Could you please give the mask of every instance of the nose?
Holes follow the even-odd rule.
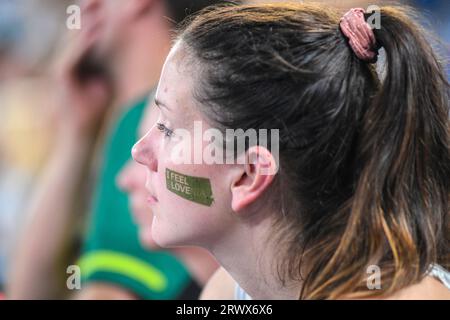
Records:
[[[136,143],[132,149],[132,156],[135,161],[140,164],[145,166],[152,171],[157,172],[158,166],[157,160],[154,152],[153,152],[150,140],[151,138],[151,129],[145,136]]]

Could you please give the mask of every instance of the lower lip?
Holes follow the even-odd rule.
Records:
[[[147,202],[151,205],[153,205],[157,203],[157,199],[155,197],[151,196],[149,196],[147,200]]]

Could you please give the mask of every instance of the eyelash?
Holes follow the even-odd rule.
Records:
[[[171,137],[173,134],[173,130],[170,129],[165,126],[165,125],[161,123],[157,123],[157,125],[156,126],[159,131],[164,133],[165,137]]]

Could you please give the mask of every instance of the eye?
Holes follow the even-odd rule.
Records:
[[[168,128],[163,124],[161,123],[157,123],[156,125],[158,130],[161,132],[163,132],[166,137],[171,137],[173,134],[173,130],[172,130]]]

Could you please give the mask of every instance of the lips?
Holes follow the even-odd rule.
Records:
[[[150,204],[154,204],[159,201],[157,199],[154,195],[154,191],[153,193],[152,190],[150,187],[148,181],[146,184],[146,188],[148,192],[147,202]]]
[[[151,205],[153,205],[157,203],[158,201],[156,197],[150,195],[147,199],[147,202]]]

